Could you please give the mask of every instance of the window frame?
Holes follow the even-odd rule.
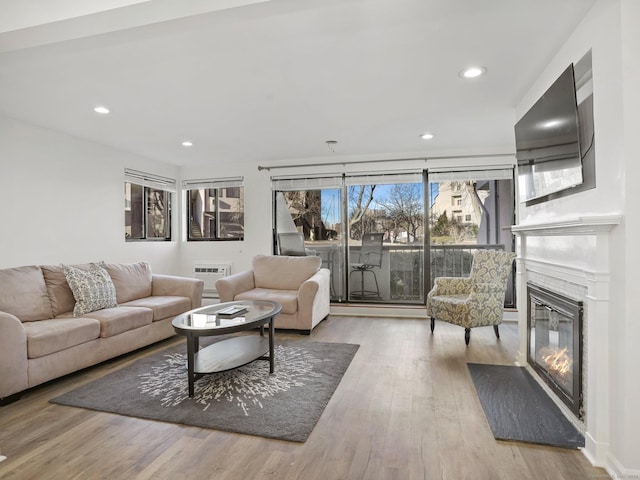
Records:
[[[168,178],[129,169],[125,169],[124,182],[124,188],[125,242],[142,242],[147,241],[158,242],[171,241],[173,236],[172,219],[173,194],[175,193],[175,180]],[[163,218],[164,226],[164,236],[149,236],[151,216],[151,195],[162,194],[163,207],[160,214]],[[140,219],[140,235],[133,236],[134,224],[133,220],[134,210],[138,210],[138,215]],[[134,201],[134,185],[139,190]],[[131,233],[126,232],[128,228]]]
[[[244,241],[244,193],[243,176],[224,179],[214,179],[184,180],[183,185],[185,204],[185,225],[186,233],[185,238],[187,242],[211,242]],[[208,215],[213,222],[213,228],[209,228],[210,234],[202,237],[192,236],[192,223],[197,215],[203,217]],[[195,198],[192,198],[192,191],[200,191],[204,199],[201,212],[193,212]],[[237,200],[238,211],[222,211],[221,204],[224,199],[230,199]],[[226,225],[238,225],[242,233],[241,235],[226,237],[222,235]],[[212,199],[214,210],[207,210],[204,204]],[[239,216],[231,221],[225,220],[226,215]],[[204,227],[197,222],[196,226],[202,234]],[[230,206],[229,210],[234,210]]]

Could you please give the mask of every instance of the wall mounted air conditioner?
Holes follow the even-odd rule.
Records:
[[[230,275],[230,264],[214,263],[209,263],[201,262],[193,265],[193,277],[204,281],[203,296],[217,296],[217,292],[215,285],[216,280]]]

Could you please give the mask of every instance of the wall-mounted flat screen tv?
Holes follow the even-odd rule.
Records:
[[[515,125],[516,152],[518,168],[518,185],[520,202],[528,202],[564,190],[577,186],[583,182],[581,154],[580,147],[577,101],[573,65],[570,65],[521,119]]]

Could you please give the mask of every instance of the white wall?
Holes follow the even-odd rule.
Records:
[[[93,261],[122,262],[149,261],[155,273],[175,273],[178,265],[179,241],[126,243],[124,237],[124,219],[123,174],[126,167],[175,178],[177,174],[177,167],[172,167],[101,145],[25,124],[0,115],[0,268],[37,264],[82,263]]]
[[[615,366],[626,366],[620,373],[619,393],[613,407],[620,417],[614,431],[615,449],[621,451],[619,458],[625,466],[632,467],[640,474],[640,463],[637,438],[640,431],[640,415],[637,410],[640,403],[640,381],[637,370],[640,366],[640,352],[637,341],[640,337],[640,321],[637,304],[640,281],[637,276],[640,271],[640,216],[637,209],[640,204],[640,165],[638,154],[638,142],[640,130],[640,91],[638,83],[640,76],[640,31],[638,27],[640,20],[640,3],[636,0],[623,0],[621,13],[622,27],[622,51],[623,67],[622,76],[623,110],[622,114],[624,123],[622,135],[623,155],[625,170],[624,184],[626,217],[625,222],[625,230],[626,240],[624,253],[623,302],[623,316],[620,321],[616,339],[625,345],[616,353]]]
[[[577,62],[588,50],[592,50],[593,72],[596,176],[597,188],[543,203],[528,208],[521,204],[519,211],[519,224],[540,223],[591,215],[624,214],[623,224],[612,230],[610,249],[611,267],[610,316],[608,324],[610,378],[608,384],[597,386],[610,392],[607,469],[618,474],[640,474],[640,459],[637,455],[637,434],[640,430],[640,413],[636,407],[640,402],[640,390],[638,386],[637,369],[640,364],[640,350],[634,346],[640,332],[637,310],[638,281],[636,273],[640,270],[640,258],[636,244],[632,239],[640,238],[640,222],[635,211],[640,200],[638,189],[640,175],[635,144],[640,131],[638,89],[640,38],[636,27],[640,19],[640,6],[638,0],[600,0],[547,66],[517,107],[517,118],[521,117],[535,101],[571,62]],[[575,246],[561,245],[545,245],[551,251],[561,251],[566,247],[573,248],[572,256],[590,254],[586,244],[583,252],[575,252]],[[553,241],[562,243],[562,237]]]

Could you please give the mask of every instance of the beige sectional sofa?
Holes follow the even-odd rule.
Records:
[[[216,286],[221,302],[248,300],[270,300],[282,304],[281,313],[275,318],[275,327],[281,329],[295,329],[306,335],[322,320],[328,316],[330,309],[330,270],[321,267],[321,258],[314,256],[303,257],[258,255],[252,259],[252,269],[216,280]]]
[[[201,305],[203,282],[196,279],[153,274],[147,262],[131,264],[100,264],[108,273],[115,291],[117,306],[74,315],[75,298],[62,266],[25,266],[0,270],[0,402],[4,403],[14,399],[19,392],[53,379],[167,338],[175,334],[171,321],[175,316]],[[73,266],[82,272],[91,270],[88,264]]]

